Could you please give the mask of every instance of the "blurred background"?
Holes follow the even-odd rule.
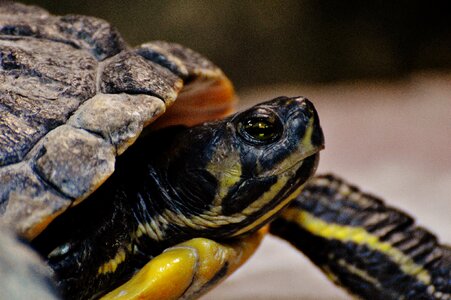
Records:
[[[326,139],[326,148],[322,155],[319,171],[336,173],[416,217],[419,223],[435,232],[443,242],[451,244],[451,6],[450,1],[328,1],[324,0],[248,1],[200,1],[118,1],[58,1],[43,0],[22,2],[37,4],[56,14],[74,13],[91,15],[106,19],[116,26],[129,44],[136,45],[151,40],[167,40],[184,44],[207,56],[225,71],[236,85],[241,108],[281,95],[305,95],[314,102],[319,112]],[[254,257],[241,269],[203,299],[349,299],[348,295],[337,289],[301,255],[297,253],[282,241],[268,237]]]
[[[119,1],[81,0],[75,1],[30,0],[22,2],[37,4],[56,14],[74,13],[91,15],[106,19],[119,29],[125,39],[133,46],[147,41],[160,39],[178,42],[197,50],[210,58],[223,69],[239,88],[278,82],[328,82],[345,79],[366,78],[392,78],[407,74],[415,70],[446,69],[451,67],[451,4],[447,1],[348,1],[306,0],[265,1],[233,0],[229,1],[209,0],[180,1],[138,0]]]

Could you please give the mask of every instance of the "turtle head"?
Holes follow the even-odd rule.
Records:
[[[196,230],[195,234],[208,237],[210,232],[215,237],[230,237],[237,236],[256,230],[268,222],[299,193],[302,187],[315,171],[319,158],[319,151],[324,148],[324,140],[317,114],[312,104],[305,98],[294,98],[280,97],[253,107],[223,120],[204,124],[190,128],[175,139],[167,164],[167,176],[169,183],[177,194],[178,203],[174,204],[179,215],[184,215],[176,223],[184,222],[186,227]]]

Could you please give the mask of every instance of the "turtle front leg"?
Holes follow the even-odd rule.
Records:
[[[451,247],[439,244],[435,236],[425,229],[415,226],[413,218],[400,211],[385,205],[383,201],[372,196],[361,192],[357,188],[330,175],[315,177],[306,187],[299,197],[271,224],[270,232],[288,241],[306,255],[336,284],[365,299],[451,299]]]
[[[207,292],[236,270],[240,266],[252,255],[259,245],[267,229],[263,229],[251,235],[233,242],[222,244],[206,238],[196,238],[167,249],[148,263],[127,282],[101,298],[103,300],[118,299],[122,300],[149,299],[196,299]]]

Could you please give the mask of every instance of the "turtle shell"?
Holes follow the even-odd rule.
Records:
[[[75,15],[55,16],[40,8],[13,3],[0,3],[0,214],[3,221],[13,225],[19,234],[31,239],[40,233],[55,217],[87,197],[114,172],[115,157],[124,152],[139,136],[144,128],[164,114],[151,128],[175,124],[190,125],[222,117],[234,108],[234,93],[231,84],[219,68],[197,53],[177,44],[159,41],[147,43],[135,48],[129,47],[114,28],[106,21],[91,17]]]

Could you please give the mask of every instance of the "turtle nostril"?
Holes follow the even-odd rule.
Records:
[[[301,96],[297,97],[296,99],[294,99],[295,101],[300,103],[301,106],[305,106],[307,105],[306,100],[306,98]]]
[[[294,99],[298,104],[298,108],[299,107],[304,110],[309,117],[313,115],[314,115],[314,109],[313,104],[306,98],[301,96]]]

